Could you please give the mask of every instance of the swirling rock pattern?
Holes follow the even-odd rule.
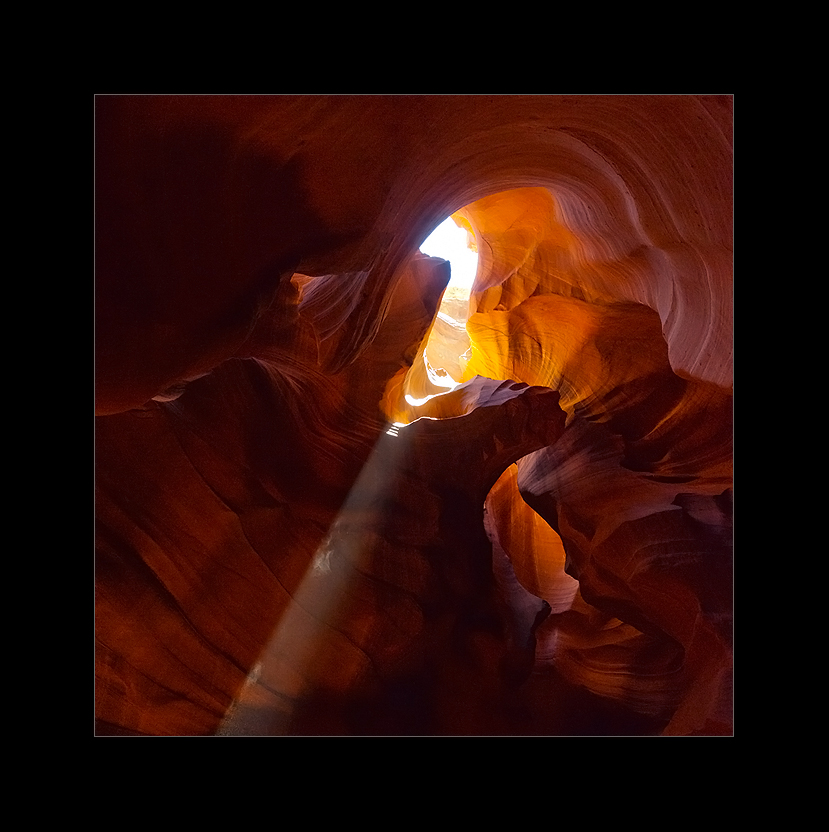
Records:
[[[728,97],[666,96],[116,96],[97,98],[96,465],[96,711],[99,732],[155,735],[309,733],[346,734],[729,734],[731,730],[732,297],[731,103]],[[458,365],[465,383],[446,394],[430,385],[423,358],[428,333],[444,338],[427,352],[437,362],[450,359],[465,340],[435,315],[450,274],[444,261],[414,253],[430,230],[453,211],[475,236],[480,262],[466,326],[471,350]]]

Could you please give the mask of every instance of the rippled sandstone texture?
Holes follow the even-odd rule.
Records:
[[[732,283],[731,99],[687,96],[165,97],[97,98],[96,461],[96,713],[99,733],[158,734],[729,734],[731,730]],[[451,393],[412,405],[436,392],[424,377],[422,355],[449,274],[445,262],[415,253],[427,232],[451,212],[474,234],[481,262],[466,322],[471,349],[457,367],[466,382]],[[458,334],[444,328],[443,356]]]

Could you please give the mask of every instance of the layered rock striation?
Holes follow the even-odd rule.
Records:
[[[96,712],[98,733],[150,735],[391,734],[730,734],[732,730],[732,420],[731,101],[725,96],[108,96],[96,98],[97,275],[96,280]],[[432,227],[452,212],[475,238],[480,263],[465,322],[438,316],[450,265],[415,251]],[[461,383],[450,391],[434,381],[437,367]]]

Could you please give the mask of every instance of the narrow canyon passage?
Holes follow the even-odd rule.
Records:
[[[730,98],[690,96],[108,96],[96,98],[96,733],[100,735],[730,735],[732,731],[732,354]],[[451,214],[480,258],[468,298],[455,292],[446,260],[416,250],[432,229]]]

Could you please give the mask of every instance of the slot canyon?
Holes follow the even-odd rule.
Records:
[[[733,101],[731,96],[375,96],[95,95],[95,736],[733,736]],[[418,250],[431,231],[450,215],[479,253],[469,300],[448,297],[451,263]]]

